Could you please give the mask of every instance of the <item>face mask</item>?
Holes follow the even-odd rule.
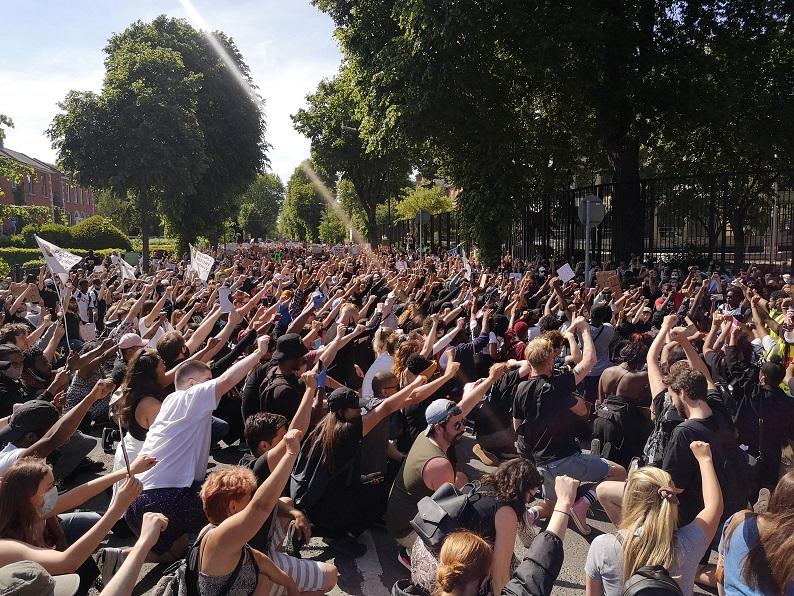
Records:
[[[43,518],[53,511],[56,505],[58,498],[58,494],[57,487],[54,486],[45,493],[43,503],[36,509],[39,516]]]

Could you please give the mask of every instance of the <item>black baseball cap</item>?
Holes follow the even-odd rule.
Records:
[[[360,408],[358,393],[357,392],[347,387],[341,387],[336,389],[329,395],[327,399],[329,410],[332,412],[336,412],[348,408]]]
[[[278,338],[276,345],[276,350],[271,357],[277,361],[294,359],[299,358],[307,354],[309,350],[305,346],[300,335],[296,333],[288,333]]]
[[[41,436],[48,431],[60,417],[58,410],[52,403],[42,400],[31,400],[26,402],[11,415],[7,426],[0,430],[0,443],[14,443],[31,431]]]

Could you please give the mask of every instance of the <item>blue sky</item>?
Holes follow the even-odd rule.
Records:
[[[44,160],[54,161],[56,157],[44,132],[58,109],[56,105],[70,89],[100,91],[104,70],[102,49],[111,34],[121,31],[136,20],[148,21],[160,14],[188,18],[179,0],[25,0],[3,10],[2,50],[0,54],[0,112],[13,118],[15,128],[7,131],[6,146]],[[313,7],[308,0],[193,0],[193,5],[212,29],[222,30],[233,38],[250,68],[252,76],[266,102],[267,141],[273,146],[268,155],[272,168],[285,183],[296,166],[309,155],[309,142],[293,129],[289,116],[305,104],[305,96],[314,90],[319,81],[336,73],[342,56],[333,37],[333,24],[330,18]]]

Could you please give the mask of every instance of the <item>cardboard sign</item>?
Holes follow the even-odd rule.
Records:
[[[615,300],[619,299],[622,295],[622,289],[620,283],[620,278],[615,270],[609,270],[607,271],[600,271],[596,272],[597,285],[599,289],[609,288],[612,293],[612,299]]]
[[[228,287],[223,287],[218,290],[219,303],[220,307],[222,313],[230,313],[234,308],[234,307],[230,299],[231,289]]]
[[[566,283],[575,277],[575,273],[567,262],[564,265],[557,270],[557,276],[562,283]]]

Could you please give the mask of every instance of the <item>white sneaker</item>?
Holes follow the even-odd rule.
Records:
[[[121,548],[107,547],[100,551],[98,558],[98,562],[101,569],[103,586],[107,586],[112,578],[122,565],[126,557],[126,553]]]

